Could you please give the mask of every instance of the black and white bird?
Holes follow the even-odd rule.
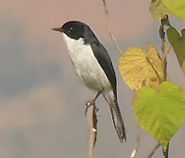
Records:
[[[119,138],[122,143],[124,138],[126,141],[126,133],[125,128],[120,109],[119,108],[117,98],[117,85],[115,72],[109,55],[104,47],[97,38],[89,26],[81,22],[77,21],[70,21],[65,23],[62,27],[51,29],[53,30],[61,32],[66,43],[68,48],[69,54],[71,58],[73,65],[75,71],[77,75],[81,80],[83,84],[92,90],[97,92],[96,97],[91,101],[95,102],[95,101],[101,93],[107,102],[108,102],[110,109],[114,126]]]

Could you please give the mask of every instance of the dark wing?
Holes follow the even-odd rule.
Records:
[[[94,42],[90,44],[96,58],[97,58],[98,62],[104,71],[113,89],[114,94],[117,101],[117,88],[116,77],[115,73],[110,57],[108,53],[102,44],[98,42]]]

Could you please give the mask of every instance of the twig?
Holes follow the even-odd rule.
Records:
[[[158,142],[154,147],[150,154],[146,157],[149,158],[151,158],[157,149],[159,148],[160,144]]]
[[[169,148],[169,142],[165,151],[163,147],[162,151],[165,158],[168,158]]]
[[[88,109],[87,110],[86,114],[88,123],[89,133],[89,158],[94,158],[94,148],[96,143],[97,137],[97,118],[96,113],[97,109],[94,103],[93,105],[91,101],[90,101],[86,103]]]
[[[111,38],[115,44],[117,48],[120,53],[121,55],[122,53],[122,51],[117,42],[115,38],[112,33],[109,23],[109,18],[108,11],[107,7],[106,2],[105,0],[101,0],[103,1],[103,5],[106,17],[106,22],[109,33],[109,34]]]
[[[169,52],[171,48],[171,46],[169,49],[165,40],[165,35],[164,28],[165,24],[167,26],[171,26],[168,19],[168,16],[167,15],[165,16],[161,19],[161,25],[159,29],[159,34],[162,41],[162,45],[161,49],[163,54],[162,60],[162,64],[164,76],[164,81],[168,80],[167,79],[167,61],[166,59],[167,55]]]
[[[131,158],[135,158],[136,155],[140,144],[140,136],[141,128],[138,126],[137,132],[136,139],[135,147],[130,157]]]
[[[172,46],[169,47],[169,49],[165,40],[165,36],[164,27],[165,25],[170,26],[169,19],[168,21],[168,16],[166,16],[162,19],[161,20],[161,25],[159,31],[160,36],[162,41],[162,45],[161,49],[163,54],[162,61],[163,70],[164,74],[164,81],[168,80],[167,79],[167,55],[172,47]],[[169,142],[168,145],[168,146],[166,151],[163,151],[163,154],[165,158],[168,158],[168,154],[169,148],[168,150],[169,146]]]
[[[161,49],[163,54],[162,60],[162,64],[164,76],[164,81],[166,81],[167,73],[167,66],[166,55],[165,51],[166,53],[166,44],[165,39],[164,24],[162,23],[162,19],[161,21],[161,25],[159,30],[159,34],[162,41],[162,45]]]

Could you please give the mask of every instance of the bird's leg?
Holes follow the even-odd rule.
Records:
[[[94,105],[96,100],[102,92],[100,91],[98,91],[98,92],[92,101],[90,101],[92,105]]]
[[[95,102],[96,100],[102,92],[100,91],[98,91],[98,92],[94,98],[94,99],[87,102],[86,105],[85,114],[86,114],[89,107],[91,106],[95,106]],[[96,109],[96,113],[98,111],[97,107]]]

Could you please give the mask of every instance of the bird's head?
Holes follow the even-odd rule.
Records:
[[[57,28],[53,28],[52,30],[61,32],[65,34],[69,37],[73,39],[77,40],[81,38],[86,42],[84,43],[91,43],[93,41],[97,40],[97,39],[92,31],[89,26],[84,23],[77,21],[70,21],[66,22],[66,23],[62,25],[62,27]]]

